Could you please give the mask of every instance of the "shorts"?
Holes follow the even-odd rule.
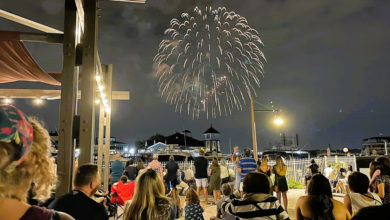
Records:
[[[207,187],[208,183],[208,179],[207,178],[204,178],[200,179],[195,179],[196,185],[196,187]]]

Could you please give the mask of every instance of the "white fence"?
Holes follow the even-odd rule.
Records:
[[[346,156],[339,157],[338,155],[333,157],[324,157],[308,159],[289,159],[285,160],[286,164],[288,167],[286,177],[289,181],[293,180],[302,183],[304,179],[307,168],[311,163],[311,160],[314,159],[319,167],[321,172],[325,169],[328,164],[337,165],[341,165],[339,166],[345,168],[350,164],[355,172],[357,170],[356,161],[355,155],[350,157]],[[178,164],[181,169],[186,169],[189,164],[192,170],[194,170],[193,161],[179,161]],[[234,170],[234,166],[231,161],[226,161],[228,169]],[[271,166],[275,165],[275,161],[273,159],[267,163]],[[162,162],[163,167],[165,170],[166,162]],[[208,164],[211,165],[211,160]]]

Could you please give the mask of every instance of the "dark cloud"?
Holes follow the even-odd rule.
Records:
[[[300,135],[301,144],[311,148],[323,147],[329,144],[344,146],[359,147],[362,138],[380,133],[390,134],[390,119],[386,116],[390,109],[390,102],[386,95],[390,93],[388,52],[390,48],[390,2],[383,0],[361,0],[349,1],[327,0],[310,1],[304,0],[247,0],[243,1],[231,0],[212,1],[208,0],[148,0],[146,5],[119,3],[105,1],[100,3],[99,38],[99,50],[103,63],[114,63],[114,90],[129,90],[131,94],[131,102],[116,101],[113,106],[112,134],[121,140],[133,143],[137,139],[143,139],[157,132],[166,135],[186,129],[193,131],[193,136],[200,138],[211,123],[222,133],[223,147],[228,151],[229,137],[233,145],[250,146],[251,138],[249,105],[241,112],[235,112],[230,116],[207,120],[203,119],[193,120],[184,114],[175,113],[173,107],[167,104],[159,97],[156,82],[153,77],[153,58],[162,39],[164,30],[168,27],[170,19],[180,17],[181,13],[191,11],[197,5],[201,7],[208,5],[215,7],[224,6],[247,18],[250,25],[259,31],[265,45],[264,50],[268,63],[265,67],[265,76],[258,91],[258,102],[267,103],[271,100],[282,108],[288,124],[282,129],[276,129],[269,123],[273,114],[256,114],[258,140],[261,149],[279,137],[279,132],[286,132],[288,136]],[[56,1],[39,0],[33,1],[15,0],[0,3],[0,8],[57,28],[63,29],[63,7]],[[62,46],[29,43],[28,47],[33,56],[45,70],[61,70]],[[16,104],[45,121],[49,128],[56,129],[58,118],[58,101],[50,101],[40,108],[33,107],[27,100],[19,100]],[[34,30],[0,19],[0,28],[24,31]],[[15,87],[53,88],[42,84],[14,83],[1,85],[0,88]],[[262,108],[257,103],[255,108]]]

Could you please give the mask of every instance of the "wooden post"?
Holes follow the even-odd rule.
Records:
[[[60,182],[56,192],[57,197],[67,193],[71,190],[74,152],[73,145],[73,123],[76,106],[76,101],[78,85],[78,72],[75,67],[76,47],[76,8],[74,0],[65,0],[65,7],[64,31],[63,48],[63,66],[61,84],[60,116],[59,127],[58,154],[58,163],[57,172]]]
[[[105,134],[104,155],[104,186],[104,190],[107,191],[109,182],[108,183],[109,178],[110,164],[110,133],[111,115],[111,111],[106,111],[105,116]],[[114,65],[111,64],[107,65],[103,65],[106,78],[105,83],[106,81],[106,85],[107,99],[108,105],[111,109],[112,99],[112,82],[113,66]]]
[[[103,163],[103,150],[104,152],[103,145],[103,140],[105,119],[104,106],[102,102],[102,100],[100,100],[100,105],[99,118],[99,122],[98,141],[98,169],[101,175],[103,175],[103,171],[102,167]],[[102,176],[102,180],[103,179],[106,177]]]
[[[79,142],[80,150],[79,165],[93,162],[94,139],[95,125],[95,113],[94,108],[95,106],[94,99],[96,91],[96,84],[95,80],[97,59],[97,39],[98,35],[97,0],[84,0],[84,33],[82,41],[83,48],[81,80],[81,95],[80,118],[80,129]]]
[[[254,158],[257,162],[258,158],[257,147],[256,132],[256,129],[254,113],[253,99],[251,96],[251,120],[252,130],[252,134],[253,148]]]

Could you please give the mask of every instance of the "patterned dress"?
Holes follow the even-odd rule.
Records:
[[[204,220],[203,214],[203,210],[199,202],[197,203],[190,204],[185,206],[185,220]]]
[[[375,185],[377,186],[382,183],[384,183],[385,187],[385,194],[384,198],[381,198],[384,205],[389,204],[390,204],[390,177],[387,175],[380,175],[376,177],[375,181]]]

